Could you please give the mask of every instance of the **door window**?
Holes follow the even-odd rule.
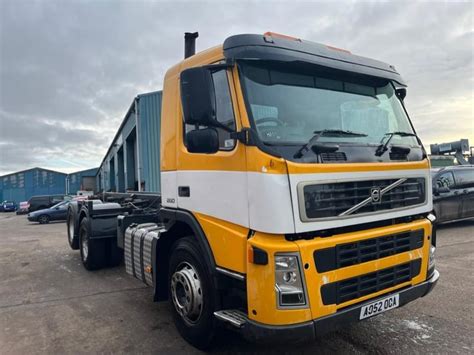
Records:
[[[212,76],[214,85],[216,100],[216,120],[235,132],[235,122],[227,74],[226,70],[220,70],[213,73]],[[234,140],[230,138],[230,133],[222,128],[217,128],[219,136],[220,148],[223,149],[232,149],[235,144]]]
[[[236,126],[230,91],[228,79],[226,70],[219,70],[212,73],[212,77],[214,86],[216,102],[216,120],[230,129],[235,132]],[[219,139],[219,146],[220,150],[232,150],[235,145],[235,140],[230,137],[230,132],[220,127],[213,127],[217,130]],[[185,124],[185,133],[186,133],[197,128],[193,125]],[[198,127],[202,129],[207,127]]]
[[[456,179],[456,185],[461,188],[465,188],[474,187],[474,170],[469,168],[460,168],[454,172]]]

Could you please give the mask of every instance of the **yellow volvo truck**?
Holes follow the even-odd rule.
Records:
[[[393,66],[333,47],[273,33],[231,36],[222,45],[194,54],[196,33],[186,35],[186,59],[167,70],[163,86],[160,145],[161,153],[161,194],[157,203],[156,196],[138,193],[122,195],[101,203],[84,202],[71,211],[68,221],[68,234],[71,247],[80,249],[83,263],[89,269],[118,264],[124,255],[126,271],[153,287],[154,301],[169,300],[179,332],[190,343],[202,349],[210,344],[217,326],[226,325],[254,340],[300,341],[314,338],[349,322],[362,320],[403,305],[429,293],[440,277],[434,266],[435,237],[429,160],[404,107],[406,84]],[[140,208],[144,201],[150,202],[147,208]]]

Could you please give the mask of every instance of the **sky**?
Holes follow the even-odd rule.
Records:
[[[426,145],[468,138],[474,146],[474,83],[473,2],[354,2],[246,1],[192,2],[178,1],[168,2],[108,0],[64,1],[0,0],[0,175],[37,166],[67,172],[90,168],[99,165],[133,98],[139,93],[160,90],[166,69],[183,59],[183,33],[198,31],[197,51],[220,44],[230,35],[242,33],[261,33],[271,31],[347,49],[356,54],[381,60],[394,65],[408,84],[407,108],[418,134]]]

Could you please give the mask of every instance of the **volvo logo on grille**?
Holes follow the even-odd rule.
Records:
[[[374,203],[379,203],[381,202],[381,198],[382,196],[380,187],[373,187],[375,188],[371,188],[371,194],[370,192],[371,202]]]

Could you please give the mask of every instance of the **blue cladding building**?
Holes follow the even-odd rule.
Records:
[[[133,101],[122,122],[99,168],[90,169],[68,174],[40,168],[34,168],[6,175],[0,177],[0,201],[7,200],[12,200],[16,202],[26,201],[31,197],[37,195],[65,194],[74,195],[80,190],[94,190],[95,192],[112,191],[116,192],[135,191],[160,192],[160,142],[162,91],[139,94]]]
[[[96,186],[95,179],[96,173],[97,175],[98,168],[94,168],[75,172],[67,175],[66,182],[66,194],[76,194],[77,191],[82,190],[90,190],[94,191]],[[94,181],[91,183],[88,181]]]
[[[29,200],[32,196],[43,195],[50,195],[63,194],[76,195],[77,191],[82,190],[94,190],[96,185],[96,175],[98,168],[89,169],[69,174],[37,167],[1,176],[0,177],[0,201],[9,200],[14,201],[17,203]]]
[[[67,174],[55,171],[39,168],[33,168],[5,175],[0,177],[0,201],[7,200],[11,200],[17,202],[27,201],[32,196],[38,195],[65,194],[65,184]]]
[[[116,192],[137,191],[160,192],[160,136],[162,92],[158,91],[139,95],[134,99],[119,128],[102,162],[97,175],[97,191],[111,191]]]

